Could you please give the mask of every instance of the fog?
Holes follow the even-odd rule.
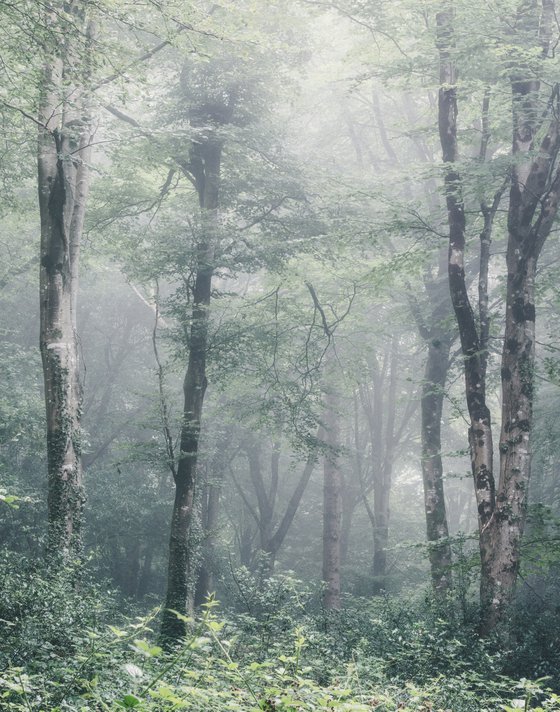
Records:
[[[102,638],[107,627],[135,625],[167,656],[192,635],[209,635],[210,661],[227,649],[211,610],[217,600],[229,635],[241,636],[221,662],[259,665],[286,650],[286,637],[306,628],[310,675],[319,697],[286,701],[265,682],[201,682],[201,690],[242,689],[235,709],[326,709],[342,666],[366,655],[369,683],[379,672],[379,690],[347,682],[357,709],[463,709],[476,686],[461,677],[466,669],[481,678],[480,709],[515,709],[514,696],[557,710],[558,579],[559,467],[558,267],[557,214],[560,191],[555,2],[482,4],[292,0],[281,2],[79,2],[1,4],[1,226],[0,537],[3,552],[0,618],[8,633],[0,652],[7,709],[171,709],[156,682],[164,678],[177,694],[184,677],[141,671],[147,686],[115,690],[116,653],[105,654],[101,688],[62,668],[80,661],[83,632]],[[381,701],[380,688],[424,684],[422,704],[407,691]],[[191,701],[187,709],[230,709],[230,696]],[[431,674],[460,678],[453,692],[430,692]],[[550,682],[516,693],[515,679],[545,677]],[[299,689],[281,668],[278,689]],[[501,674],[513,678],[499,693],[492,686]],[[461,647],[447,662],[442,641]],[[50,649],[59,662],[40,666]],[[416,653],[398,646],[417,639]]]

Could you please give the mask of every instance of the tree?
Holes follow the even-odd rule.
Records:
[[[197,238],[188,363],[183,385],[184,401],[178,460],[174,469],[175,493],[170,535],[167,590],[161,635],[166,639],[176,639],[184,633],[184,623],[174,612],[184,613],[189,593],[189,582],[192,572],[189,539],[194,513],[195,477],[204,397],[207,385],[206,366],[208,339],[209,311],[218,235],[218,211],[220,203],[220,178],[223,141],[218,129],[231,122],[237,99],[235,87],[227,84],[222,89],[223,95],[212,84],[208,88],[212,94],[190,109],[187,119],[198,135],[191,144],[188,156],[178,155],[177,160],[185,174],[193,181],[198,197],[200,209],[200,232]],[[187,63],[183,69],[182,88],[187,96],[193,84],[192,67]],[[204,84],[197,87],[203,90]]]
[[[520,546],[525,520],[531,460],[530,447],[533,407],[533,385],[535,361],[535,308],[534,295],[537,260],[557,213],[560,194],[560,173],[555,165],[560,147],[560,123],[558,118],[556,84],[545,102],[542,95],[548,90],[541,87],[542,65],[550,50],[554,3],[544,0],[541,6],[534,2],[519,6],[511,32],[521,61],[507,63],[512,95],[513,138],[511,168],[511,185],[508,210],[507,287],[501,375],[502,421],[499,449],[500,467],[497,485],[494,477],[491,416],[486,397],[486,377],[488,342],[487,284],[490,230],[501,194],[497,192],[491,206],[483,205],[484,227],[481,237],[479,281],[479,321],[477,325],[467,289],[464,266],[466,224],[461,175],[458,168],[457,111],[457,70],[455,56],[454,14],[451,4],[445,2],[436,17],[440,68],[440,86],[438,104],[440,139],[443,153],[445,186],[449,226],[449,287],[458,325],[464,359],[465,389],[470,421],[469,440],[478,511],[481,563],[482,633],[490,633],[503,618],[514,591],[520,563]],[[526,59],[538,56],[532,63]]]
[[[328,448],[323,460],[323,565],[322,574],[325,587],[323,602],[326,610],[339,610],[341,605],[341,580],[340,576],[341,554],[341,520],[342,514],[341,477],[339,463],[340,433],[339,416],[336,410],[338,406],[338,400],[335,389],[329,384],[325,390],[324,432],[325,442]]]
[[[266,557],[265,570],[269,573],[273,572],[278,555],[295,517],[314,469],[316,458],[315,446],[309,442],[309,451],[302,471],[290,493],[288,499],[276,525],[278,505],[279,485],[285,478],[281,473],[282,439],[277,434],[270,449],[270,480],[268,488],[263,475],[262,459],[263,455],[263,432],[255,433],[244,432],[241,445],[247,456],[250,478],[256,501],[256,507],[249,501],[243,487],[235,480],[235,485],[257,526],[259,537],[259,549]]]
[[[76,316],[80,245],[89,185],[89,164],[93,131],[88,88],[94,27],[87,16],[87,2],[62,3],[56,2],[49,5],[45,13],[45,21],[50,30],[65,37],[63,43],[46,43],[39,110],[38,171],[39,204],[41,220],[40,325],[40,345],[43,364],[47,424],[49,551],[70,561],[80,554],[82,515],[85,498],[82,477],[81,446],[81,388]]]
[[[195,509],[196,474],[204,400],[207,383],[207,367],[214,275],[220,266],[226,274],[228,268],[237,267],[236,261],[260,264],[253,254],[243,255],[238,243],[253,250],[248,238],[237,240],[238,233],[256,226],[262,227],[266,218],[272,216],[290,197],[285,195],[243,226],[238,225],[242,213],[235,212],[235,187],[230,195],[222,190],[222,159],[225,147],[239,142],[246,147],[249,131],[269,108],[265,106],[265,72],[257,72],[243,52],[237,54],[216,44],[211,49],[212,57],[206,61],[186,60],[181,73],[181,99],[175,109],[179,114],[179,123],[182,128],[188,127],[189,142],[178,140],[171,134],[170,144],[173,149],[173,160],[184,176],[194,187],[198,201],[198,214],[193,221],[188,215],[183,219],[193,232],[192,264],[186,287],[188,318],[181,316],[188,353],[188,362],[183,385],[184,402],[178,453],[173,468],[175,495],[171,525],[166,602],[162,623],[162,638],[169,641],[177,639],[185,632],[185,622],[174,613],[183,614],[193,602],[193,578],[195,574],[190,539]],[[185,257],[181,254],[181,262],[184,268]]]
[[[446,383],[450,359],[450,350],[455,338],[445,321],[450,311],[449,299],[442,296],[442,265],[445,269],[445,262],[441,261],[437,280],[425,284],[430,300],[431,311],[429,325],[419,320],[417,325],[428,346],[428,352],[422,386],[421,407],[422,470],[427,534],[432,582],[435,592],[440,595],[450,590],[452,583],[452,559],[446,508],[443,475],[441,424]]]

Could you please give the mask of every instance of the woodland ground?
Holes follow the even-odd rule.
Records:
[[[452,710],[560,710],[560,628],[555,610],[543,604],[520,603],[510,620],[507,632],[482,642],[476,634],[476,609],[458,598],[438,603],[421,591],[371,598],[345,597],[343,611],[326,613],[320,606],[321,592],[283,574],[264,580],[246,570],[237,571],[227,607],[211,600],[189,624],[189,634],[175,649],[164,651],[157,638],[159,609],[136,616],[102,585],[84,581],[76,588],[71,576],[49,579],[40,568],[3,557],[0,609],[3,631],[0,646],[2,711],[131,710],[281,710],[293,712],[304,710]]]

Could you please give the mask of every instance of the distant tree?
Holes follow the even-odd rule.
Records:
[[[325,390],[325,403],[323,436],[328,449],[323,456],[323,564],[322,575],[325,588],[323,600],[325,609],[330,610],[338,610],[341,606],[341,532],[342,510],[342,483],[339,459],[340,439],[340,431],[339,414],[337,413],[338,399],[333,387],[329,385]]]

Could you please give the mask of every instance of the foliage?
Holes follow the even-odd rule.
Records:
[[[436,252],[446,231],[437,142],[435,3],[387,0],[168,2],[135,3],[106,0],[86,4],[99,27],[92,59],[92,108],[97,129],[92,160],[92,199],[87,207],[78,319],[84,382],[83,458],[88,499],[85,511],[85,571],[48,572],[42,560],[46,510],[44,421],[35,287],[38,263],[35,156],[42,48],[60,43],[44,21],[43,2],[0,3],[2,143],[0,147],[1,221],[0,540],[0,709],[5,710],[288,710],[560,710],[559,536],[560,370],[557,339],[559,305],[556,245],[547,245],[539,278],[539,309],[546,312],[548,339],[537,343],[540,386],[535,398],[534,474],[517,604],[501,634],[482,643],[477,633],[478,609],[472,600],[480,564],[471,532],[476,519],[467,463],[460,358],[455,357],[446,386],[443,440],[446,494],[454,553],[454,594],[444,602],[426,596],[425,534],[419,458],[419,419],[413,411],[395,450],[390,509],[389,569],[379,582],[388,594],[370,598],[371,587],[371,523],[363,501],[371,502],[375,444],[354,394],[371,389],[375,358],[386,375],[391,368],[386,345],[398,343],[398,377],[394,382],[395,420],[419,397],[426,346],[418,336],[411,307],[425,320],[431,309],[424,287],[438,272]],[[158,612],[144,613],[164,592],[172,483],[162,419],[178,454],[177,434],[182,423],[181,385],[187,354],[198,240],[204,227],[188,170],[189,150],[212,129],[223,143],[220,210],[209,333],[207,406],[201,435],[200,468],[207,485],[219,480],[221,500],[213,531],[204,531],[202,502],[191,548],[213,538],[215,584],[225,609],[217,615],[212,601],[174,652],[163,652],[157,643]],[[529,46],[517,46],[507,20],[516,11],[517,1],[456,3],[460,157],[470,244],[478,243],[482,220],[479,202],[494,194],[509,169],[511,57],[555,83],[557,70]],[[326,453],[315,433],[322,422],[325,373],[331,354],[341,392],[340,468],[350,503],[347,557],[342,566],[344,610],[326,613],[321,607],[321,459]],[[264,460],[281,450],[275,479],[265,466],[273,530],[310,451],[318,461],[274,569],[259,550],[256,491],[242,446],[247,431],[259,442]],[[505,210],[497,216],[490,277],[492,321],[489,390],[497,406],[499,315],[503,309]],[[488,161],[478,160],[484,95],[490,98]],[[59,3],[66,32],[76,32],[69,3]],[[214,453],[224,446],[224,472],[214,472]],[[231,440],[216,436],[231,426]],[[192,558],[203,563],[202,548]]]
[[[418,601],[411,608],[387,600],[367,605],[363,600],[350,601],[346,612],[327,616],[310,611],[302,618],[302,604],[309,603],[309,591],[300,588],[293,579],[276,578],[269,590],[262,593],[259,612],[251,621],[246,614],[216,614],[217,602],[210,598],[199,618],[188,620],[189,632],[173,651],[165,653],[154,638],[154,614],[108,626],[105,621],[112,601],[91,585],[82,590],[82,603],[65,581],[45,581],[34,572],[35,589],[28,591],[29,573],[20,571],[14,582],[27,593],[18,595],[9,586],[2,599],[3,622],[9,633],[1,646],[19,651],[18,657],[3,658],[5,670],[1,673],[0,693],[4,710],[147,710],[259,710],[291,712],[322,709],[388,712],[392,710],[506,710],[523,709],[560,710],[560,698],[547,688],[547,679],[517,682],[500,674],[500,660],[472,637],[473,632],[436,618],[439,612],[434,604]],[[276,586],[283,601],[275,621],[272,597]],[[300,607],[294,607],[292,621],[287,617],[288,603],[297,599]],[[276,633],[271,638],[261,636],[266,627]],[[254,589],[250,594],[254,602],[259,596]]]

